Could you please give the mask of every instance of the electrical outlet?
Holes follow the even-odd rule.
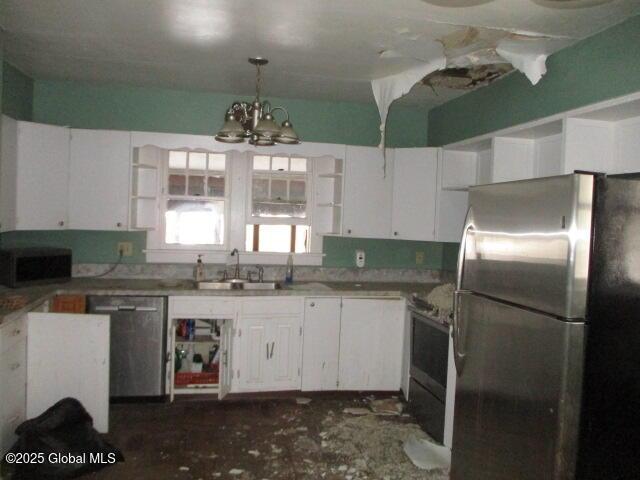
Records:
[[[415,261],[416,265],[421,265],[423,264],[425,259],[425,255],[423,251],[417,251],[415,255]]]
[[[356,260],[356,266],[359,268],[363,268],[365,265],[365,251],[363,250],[356,250],[355,254]]]
[[[120,242],[117,244],[118,248],[118,254],[122,253],[122,256],[132,256],[133,254],[133,246],[132,242]]]

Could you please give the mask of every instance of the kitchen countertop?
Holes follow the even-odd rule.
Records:
[[[14,311],[0,308],[0,324],[21,316],[25,313],[35,309],[43,303],[58,294],[110,295],[189,296],[335,296],[398,297],[410,299],[412,292],[424,297],[439,283],[398,283],[376,282],[295,282],[291,285],[284,285],[280,290],[198,290],[192,280],[156,280],[75,278],[68,282],[41,286],[26,287],[14,289],[0,287],[0,297],[11,295],[23,295],[27,297],[27,305]]]

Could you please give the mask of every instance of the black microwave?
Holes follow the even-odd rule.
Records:
[[[42,247],[34,248],[13,248],[0,250],[0,283],[13,288],[34,285],[63,282],[71,279],[72,267],[72,253],[70,249]]]

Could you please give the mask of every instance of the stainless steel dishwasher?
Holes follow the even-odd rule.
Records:
[[[88,309],[90,313],[109,314],[111,319],[110,338],[110,398],[151,397],[160,397],[165,395],[165,358],[167,335],[166,309],[167,301],[166,297],[135,296],[88,296]]]

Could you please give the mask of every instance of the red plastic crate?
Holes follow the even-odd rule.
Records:
[[[175,386],[184,386],[198,384],[208,385],[211,384],[219,384],[219,372],[215,371],[216,372],[202,372],[198,373],[184,372],[176,372],[175,377]]]

